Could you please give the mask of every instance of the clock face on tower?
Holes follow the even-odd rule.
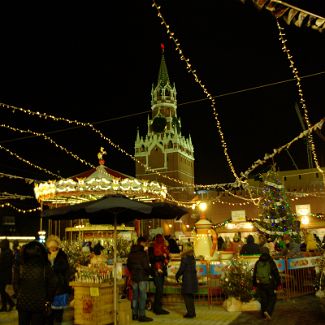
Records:
[[[167,125],[167,121],[165,117],[159,116],[154,118],[151,127],[152,125],[152,128],[153,132],[158,133],[163,133]]]

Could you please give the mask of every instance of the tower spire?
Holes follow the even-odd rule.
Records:
[[[163,43],[161,43],[161,50],[162,54],[160,66],[158,77],[157,85],[161,86],[165,86],[168,83],[170,83],[167,67],[165,60],[164,53],[164,51],[165,47]]]

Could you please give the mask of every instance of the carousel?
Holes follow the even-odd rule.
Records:
[[[106,153],[102,147],[97,155],[100,163],[97,167],[66,179],[54,180],[36,184],[34,188],[35,196],[41,207],[40,232],[42,236],[46,236],[45,228],[49,234],[55,234],[69,242],[68,249],[73,247],[73,242],[94,240],[101,241],[112,241],[114,254],[112,265],[93,269],[90,265],[78,266],[74,281],[69,283],[74,290],[74,322],[80,324],[104,324],[121,322],[120,315],[126,315],[125,311],[132,311],[128,300],[120,301],[119,296],[119,284],[124,285],[122,277],[121,264],[117,262],[117,252],[118,232],[128,243],[132,243],[132,233],[136,235],[142,232],[140,219],[134,219],[134,227],[121,223],[116,213],[113,224],[105,223],[93,225],[85,215],[80,215],[80,220],[77,213],[83,209],[78,210],[72,218],[66,218],[60,211],[72,210],[102,202],[111,197],[115,199],[119,196],[126,201],[125,205],[144,205],[145,210],[151,211],[154,207],[144,204],[164,204],[167,194],[166,186],[154,181],[141,180],[124,174],[107,167],[103,158]],[[60,217],[46,218],[49,213]],[[169,217],[164,213],[164,218]],[[89,214],[90,220],[93,215]]]
[[[163,184],[153,181],[141,180],[117,171],[105,166],[104,154],[106,155],[104,148],[101,148],[97,155],[99,162],[98,166],[79,174],[65,179],[55,180],[51,180],[41,183],[36,183],[34,187],[34,193],[36,198],[40,205],[42,210],[74,205],[79,203],[97,200],[108,195],[124,195],[133,200],[145,202],[164,201],[167,195],[167,187]],[[70,233],[81,233],[85,225],[83,220],[65,222],[48,220],[46,225],[41,212],[40,227],[40,231],[47,228],[47,233],[53,233],[61,237],[66,237],[63,234],[67,227]],[[140,228],[140,223],[136,224]]]

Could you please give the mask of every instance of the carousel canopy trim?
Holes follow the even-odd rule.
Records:
[[[140,180],[135,178],[119,178],[114,176],[108,172],[109,169],[103,165],[99,165],[96,169],[92,170],[92,173],[86,172],[67,179],[56,180],[52,180],[42,183],[35,183],[34,190],[35,196],[38,201],[50,205],[55,204],[62,205],[86,201],[109,194],[122,194],[130,196],[144,196],[165,199],[167,194],[167,188],[166,186],[155,181]],[[87,177],[83,177],[83,175],[87,175]]]

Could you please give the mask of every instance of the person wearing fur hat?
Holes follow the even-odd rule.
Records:
[[[49,318],[48,325],[61,324],[63,320],[63,312],[64,308],[68,305],[68,300],[70,292],[69,282],[70,270],[68,258],[65,252],[60,248],[61,243],[60,238],[54,235],[50,235],[46,241],[46,245],[48,252],[48,259],[56,276],[58,281],[58,286],[54,298],[52,305],[52,312]]]
[[[178,283],[182,276],[181,292],[183,297],[187,312],[184,316],[186,318],[192,318],[196,317],[195,307],[194,300],[194,295],[198,290],[198,281],[196,267],[196,263],[194,255],[194,251],[192,247],[186,247],[181,256],[181,263],[179,268],[176,274],[176,280]]]
[[[152,249],[150,249],[149,254],[151,267],[153,268],[153,275],[154,273],[153,279],[155,287],[155,291],[153,307],[153,312],[157,315],[162,315],[169,314],[169,311],[165,310],[162,303],[163,293],[165,278],[167,275],[167,265],[169,261],[170,256],[169,255],[169,250],[164,238],[162,234],[157,234],[154,240]]]

